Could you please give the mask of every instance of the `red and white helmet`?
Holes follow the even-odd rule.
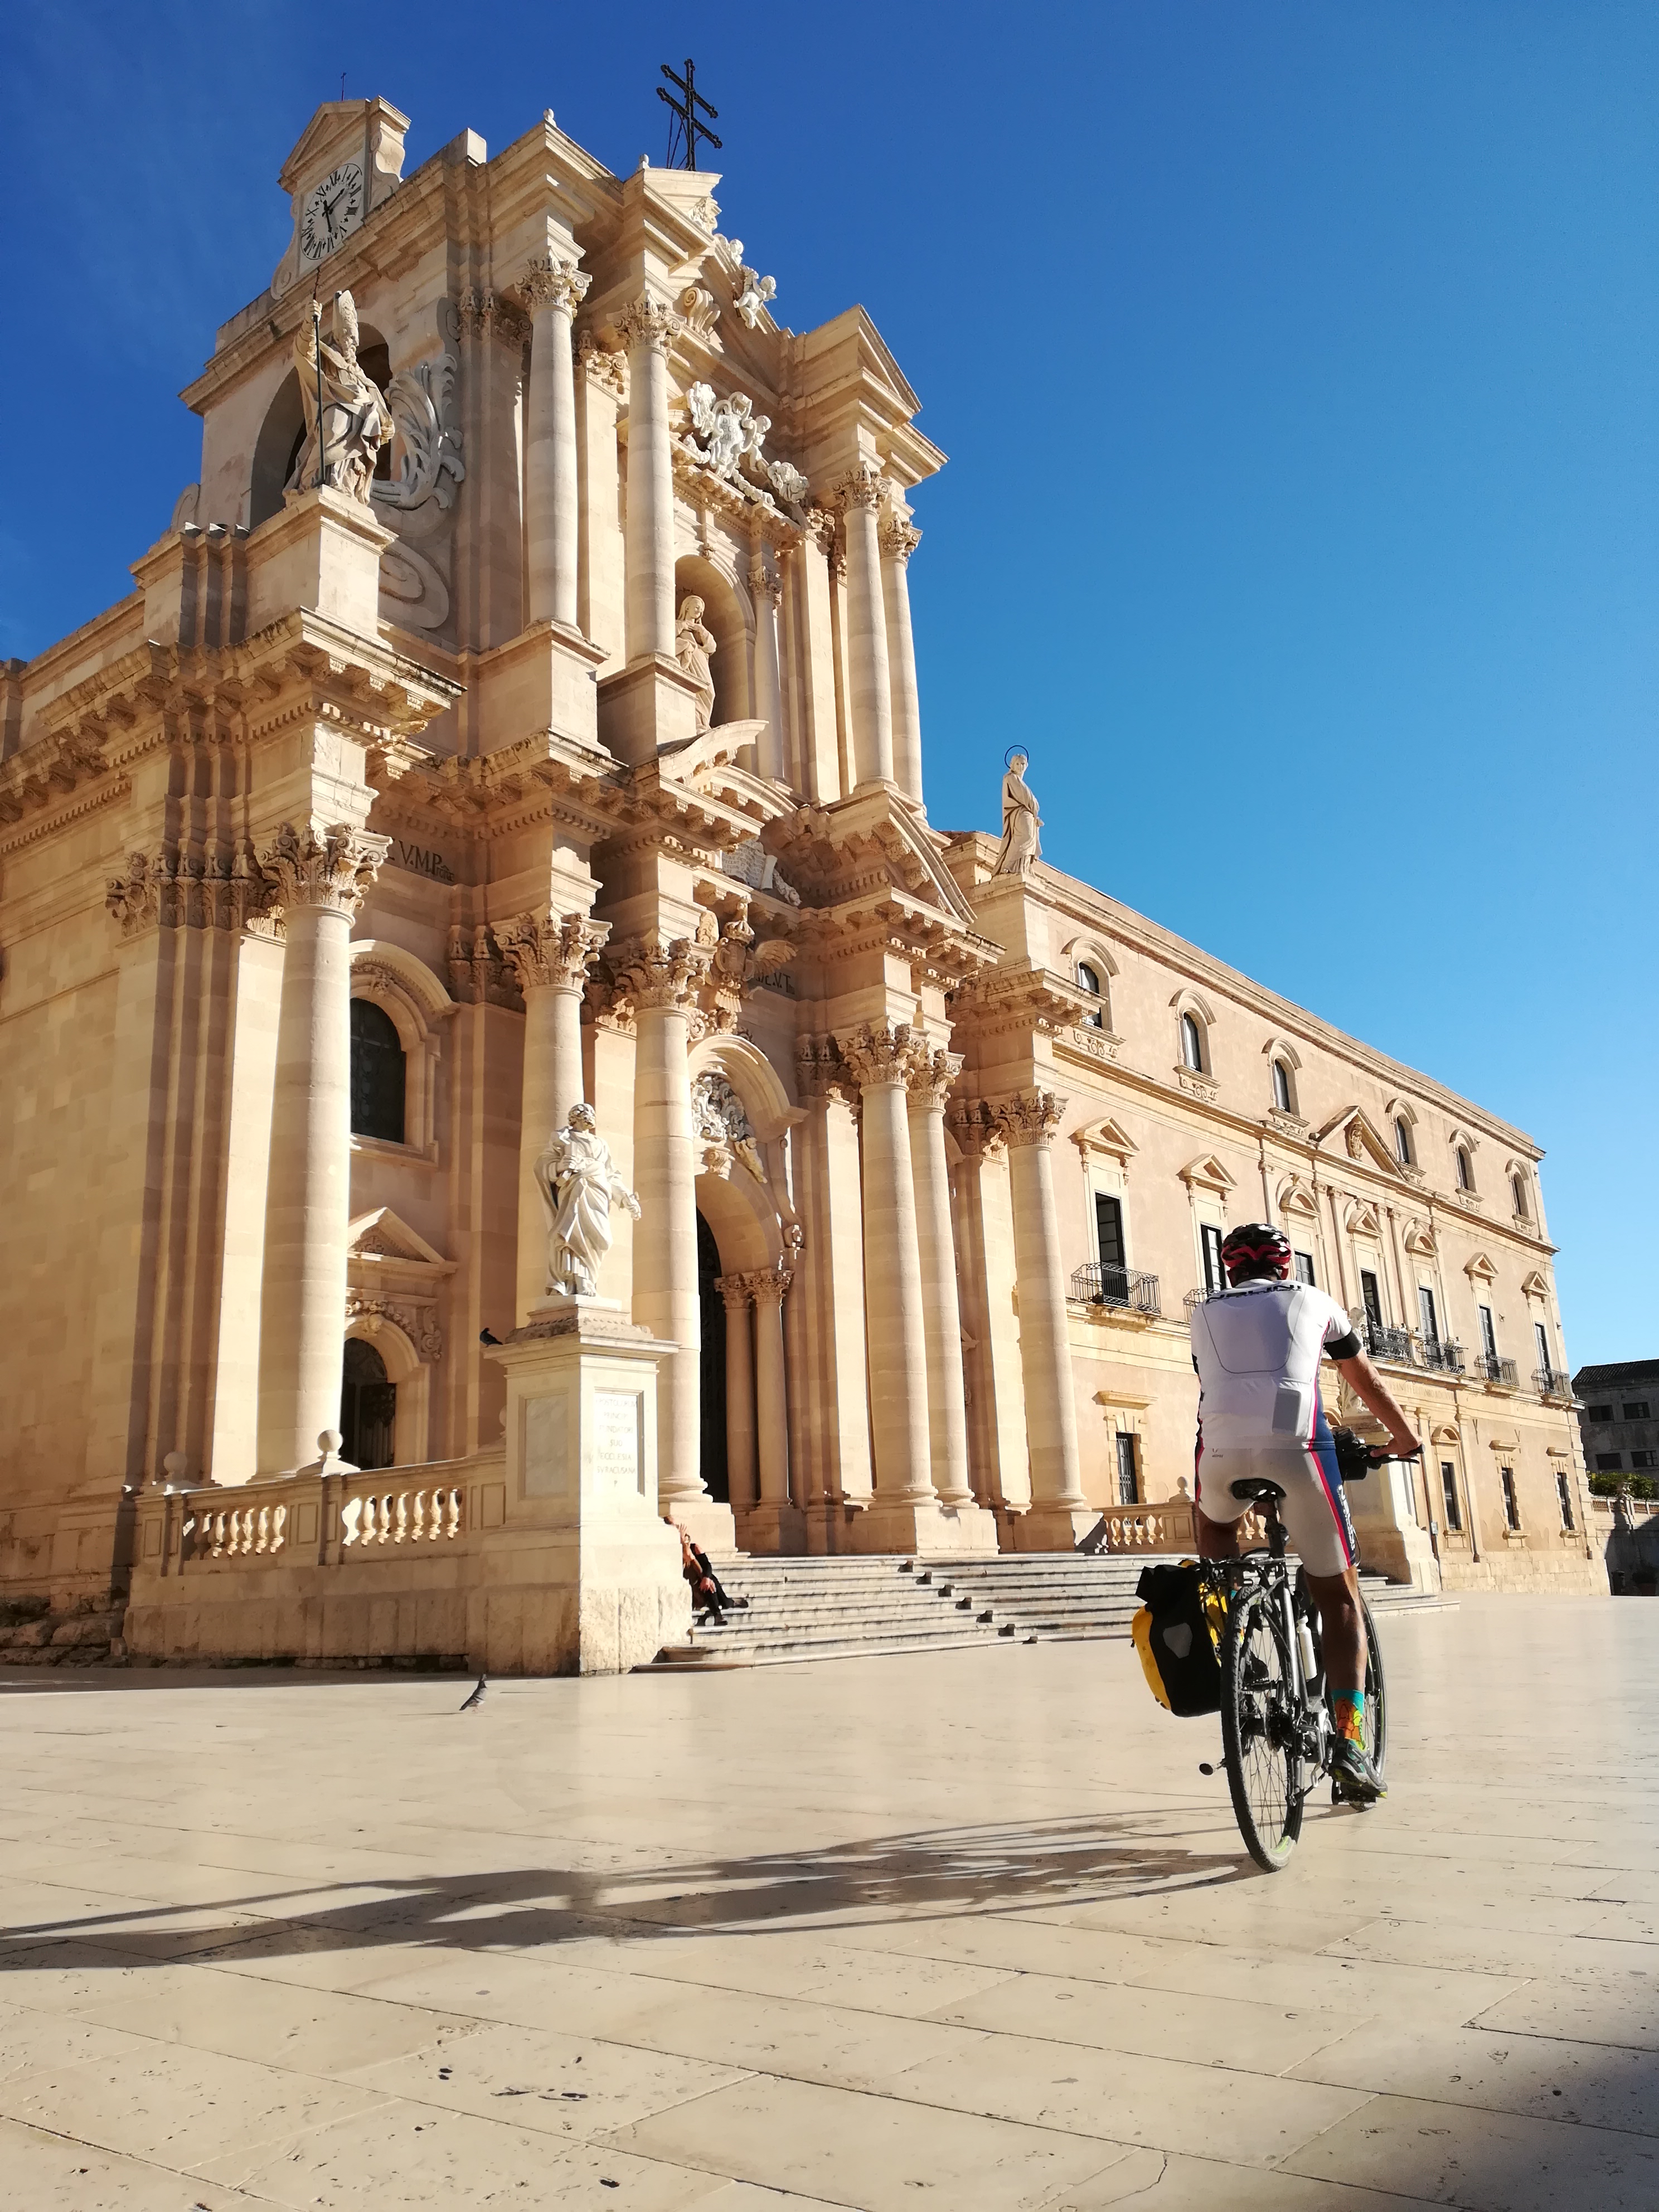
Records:
[[[1292,1265],[1292,1249],[1285,1233],[1271,1224],[1252,1223],[1237,1225],[1228,1231],[1221,1245],[1221,1258],[1231,1279],[1241,1270],[1254,1273],[1270,1272],[1282,1279],[1288,1278]]]

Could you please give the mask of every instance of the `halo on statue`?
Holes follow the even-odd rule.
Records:
[[[1013,760],[1017,757],[1024,757],[1030,765],[1030,756],[1028,749],[1024,744],[1016,744],[1008,748],[1004,756],[1004,763],[1005,770],[1012,769]]]

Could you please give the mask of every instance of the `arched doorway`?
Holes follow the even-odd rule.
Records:
[[[378,1351],[362,1338],[348,1338],[343,1351],[341,1424],[343,1455],[349,1463],[368,1471],[390,1468],[394,1462],[397,1388],[388,1379],[385,1363]]]
[[[701,1431],[700,1471],[711,1497],[720,1503],[729,1502],[727,1450],[726,1311],[724,1299],[714,1285],[722,1271],[718,1243],[702,1212],[697,1212],[698,1280],[701,1327],[700,1382]]]

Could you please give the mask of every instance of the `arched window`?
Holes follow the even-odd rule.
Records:
[[[1103,987],[1097,970],[1085,962],[1077,965],[1076,975],[1078,988],[1097,1000],[1103,996]],[[1084,1026],[1103,1027],[1103,1012],[1098,1006],[1084,1014]]]
[[[1289,1071],[1284,1061],[1276,1058],[1272,1061],[1272,1079],[1273,1100],[1276,1109],[1289,1114],[1293,1111],[1291,1086]]]
[[[1202,1031],[1196,1018],[1189,1012],[1183,1012],[1181,1018],[1181,1039],[1182,1060],[1186,1067],[1193,1073],[1206,1073]]]
[[[1413,1164],[1413,1153],[1410,1126],[1402,1115],[1395,1118],[1394,1127],[1395,1139],[1397,1156],[1401,1164]]]
[[[351,1000],[350,1125],[354,1134],[398,1144],[405,1141],[405,1058],[399,1034],[390,1016],[374,1001],[357,996]]]
[[[1527,1193],[1524,1181],[1520,1173],[1511,1176],[1511,1186],[1514,1210],[1517,1218],[1526,1218],[1528,1212]]]
[[[397,1390],[387,1378],[385,1363],[373,1345],[360,1338],[350,1338],[345,1342],[343,1369],[341,1424],[343,1457],[364,1471],[388,1468],[393,1465]]]
[[[1458,1188],[1466,1192],[1473,1191],[1474,1186],[1471,1158],[1467,1147],[1458,1146],[1455,1152],[1455,1165]]]

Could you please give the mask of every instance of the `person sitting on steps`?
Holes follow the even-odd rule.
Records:
[[[671,1516],[664,1516],[680,1538],[683,1572],[692,1590],[694,1620],[702,1625],[725,1626],[726,1611],[749,1608],[747,1596],[732,1599],[722,1586],[708,1555]]]

